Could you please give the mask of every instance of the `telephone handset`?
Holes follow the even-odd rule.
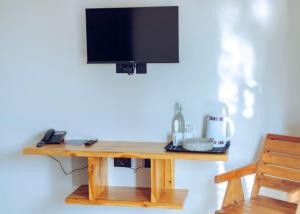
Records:
[[[49,129],[41,140],[37,145],[37,147],[41,147],[45,144],[59,144],[64,141],[64,138],[66,134],[66,131],[56,131],[53,129]]]

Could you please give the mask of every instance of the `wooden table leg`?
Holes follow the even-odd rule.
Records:
[[[89,200],[95,200],[101,193],[102,192],[106,190],[108,185],[107,180],[107,158],[95,157],[89,157],[88,160],[88,165],[89,193]]]
[[[151,202],[156,202],[160,199],[161,194],[164,190],[173,189],[174,189],[174,160],[169,160],[151,159]]]

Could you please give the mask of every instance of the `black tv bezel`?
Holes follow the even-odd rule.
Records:
[[[165,7],[172,8],[177,8],[177,26],[178,32],[177,30],[178,44],[178,52],[177,59],[175,60],[167,61],[169,60],[161,61],[89,61],[88,58],[88,53],[87,46],[86,46],[87,60],[87,64],[126,64],[131,63],[135,64],[142,63],[153,63],[157,64],[166,63],[180,63],[179,56],[180,50],[180,46],[179,22],[179,6],[152,6],[148,7],[117,7],[99,8],[86,8],[85,11],[85,18],[86,20],[87,11],[88,10],[110,9],[117,9],[136,8],[167,8]],[[87,45],[87,26],[86,28],[86,43]],[[85,24],[87,24],[87,23],[85,19]]]

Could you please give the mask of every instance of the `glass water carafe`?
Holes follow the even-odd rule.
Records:
[[[185,130],[185,123],[184,118],[182,112],[182,106],[178,103],[176,103],[175,106],[175,115],[172,122],[172,132],[173,144],[174,146],[178,146],[181,145],[183,138],[183,137]]]

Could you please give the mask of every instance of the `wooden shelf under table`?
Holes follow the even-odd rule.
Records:
[[[88,185],[82,185],[65,199],[65,203],[70,204],[98,205],[124,206],[145,207],[167,208],[178,209],[182,209],[187,195],[189,190],[184,189],[166,190],[161,193],[161,196],[157,202],[151,202],[151,188],[133,187],[109,187],[103,192],[94,200],[89,200]]]

